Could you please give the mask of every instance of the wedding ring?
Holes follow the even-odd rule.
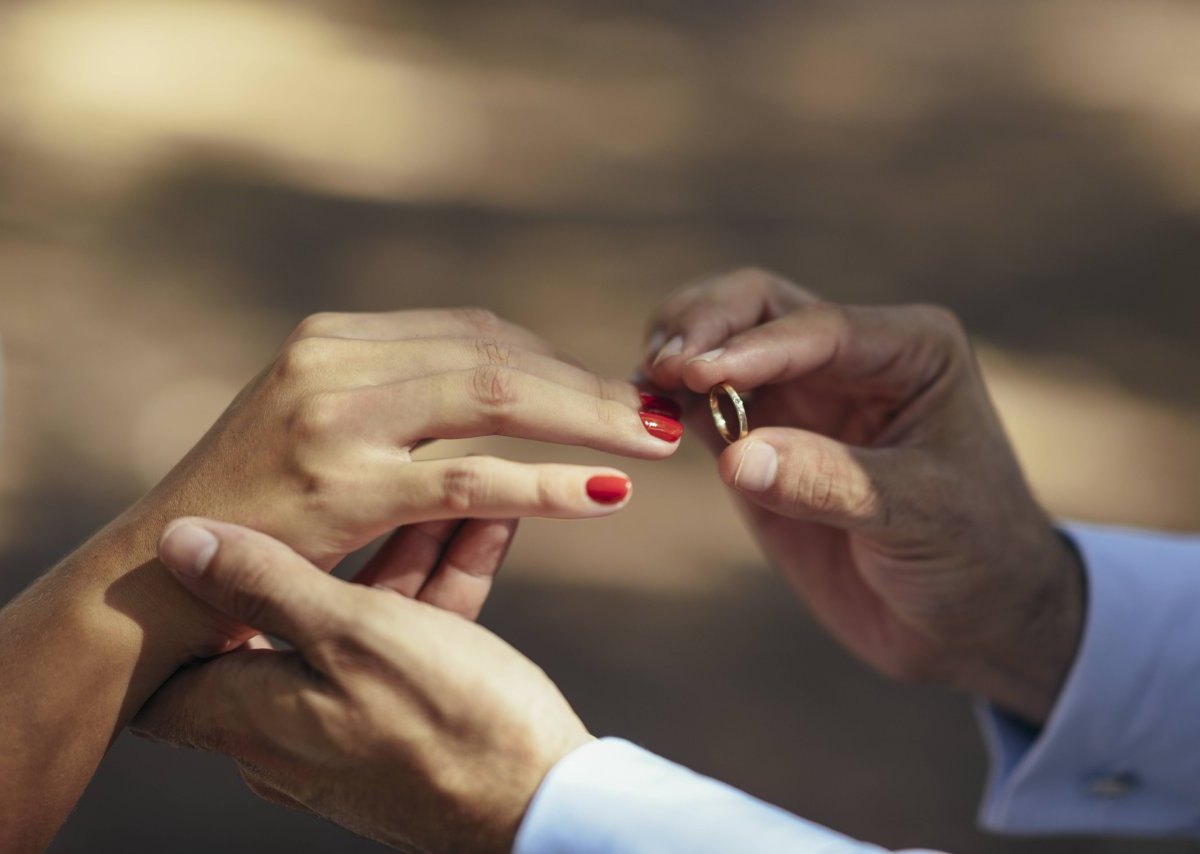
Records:
[[[722,383],[712,388],[709,393],[709,404],[714,422],[719,433],[726,442],[731,444],[739,440],[749,432],[747,415],[744,401],[737,391],[727,383]],[[737,412],[738,424],[737,436],[732,435],[720,405],[720,398],[722,394],[728,397]]]

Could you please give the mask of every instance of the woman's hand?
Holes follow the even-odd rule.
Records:
[[[495,538],[513,526],[479,521],[447,526],[450,519],[505,520],[528,516],[584,518],[610,514],[624,505],[630,492],[627,477],[614,469],[560,465],[525,465],[482,456],[415,462],[410,453],[424,441],[496,434],[593,448],[632,457],[661,458],[673,453],[682,429],[664,403],[643,398],[631,384],[601,378],[559,357],[547,342],[484,311],[471,309],[354,315],[327,314],[310,317],[291,336],[275,360],[239,396],[211,430],[162,483],[124,517],[120,526],[148,533],[177,515],[201,514],[247,525],[282,540],[316,565],[328,570],[351,552],[392,529],[400,529],[373,568],[397,579],[412,552],[442,546],[451,539]],[[246,631],[219,619],[206,622],[189,643],[198,653],[217,651],[244,641]],[[440,575],[452,586],[470,575],[470,567]]]
[[[0,850],[42,850],[70,810],[113,738],[150,695],[183,663],[237,646],[254,632],[241,620],[211,609],[178,584],[156,559],[159,534],[168,519],[193,513],[250,525],[272,534],[327,571],[347,553],[390,531],[398,531],[372,563],[363,581],[395,589],[473,617],[512,534],[515,518],[532,515],[580,518],[609,514],[623,506],[629,495],[628,478],[612,468],[516,464],[486,457],[414,462],[410,452],[424,440],[497,434],[586,446],[634,457],[657,458],[671,455],[683,430],[667,403],[642,398],[631,384],[604,380],[558,357],[545,342],[484,312],[462,310],[316,316],[303,323],[270,366],[244,390],[208,434],[153,491],[0,612],[0,733]]]
[[[769,273],[746,269],[684,289],[661,306],[652,322],[644,372],[661,389],[702,394],[723,381],[748,394],[752,434],[728,447],[715,435],[705,399],[691,399],[692,420],[720,456],[720,477],[742,497],[759,540],[800,597],[835,636],[859,657],[888,675],[946,682],[984,695],[1037,723],[1047,715],[1075,652],[1082,621],[1082,574],[1072,548],[1060,538],[1028,488],[989,399],[967,337],[951,313],[927,306],[876,308],[834,306]]]

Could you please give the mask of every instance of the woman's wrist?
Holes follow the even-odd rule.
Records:
[[[0,723],[7,738],[0,792],[0,850],[42,850],[78,798],[111,741],[152,694],[213,635],[213,622],[154,559],[152,533],[115,522],[62,561],[0,612],[0,682],[8,691],[0,697]]]
[[[52,571],[60,577],[55,582],[70,598],[73,617],[94,626],[101,624],[121,625],[120,634],[139,637],[141,646],[139,672],[149,675],[160,674],[159,681],[165,680],[175,669],[197,657],[213,654],[221,649],[228,636],[226,621],[214,614],[179,585],[157,559],[157,542],[162,526],[151,517],[127,514],[96,534]]]

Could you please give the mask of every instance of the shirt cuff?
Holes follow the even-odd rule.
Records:
[[[622,740],[609,738],[586,744],[566,756],[550,771],[533,799],[517,836],[513,854],[653,854],[684,851],[694,854],[740,852],[747,854],[787,851],[799,854],[871,854],[882,851],[797,817],[728,786],[695,773]]]
[[[981,823],[990,830],[1011,833],[1097,833],[1123,835],[1195,835],[1200,827],[1200,751],[1195,749],[1200,730],[1200,538],[1070,525],[1066,530],[1081,552],[1087,577],[1087,610],[1080,650],[1044,729],[1038,732],[984,703],[976,708],[991,757],[991,774],[981,810]]]

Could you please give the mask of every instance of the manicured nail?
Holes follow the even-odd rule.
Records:
[[[586,487],[588,496],[595,502],[608,505],[620,503],[626,499],[630,492],[631,484],[628,478],[621,476],[595,476],[588,481]]]
[[[674,420],[680,420],[682,416],[682,407],[672,399],[657,395],[646,393],[640,393],[641,411],[647,413],[665,416]]]
[[[751,439],[744,448],[733,480],[736,487],[751,492],[763,492],[770,488],[775,481],[778,469],[778,453],[774,447],[763,442]]]
[[[662,347],[659,351],[653,363],[656,366],[666,359],[681,353],[683,349],[684,341],[682,336],[675,336]]]
[[[160,553],[166,566],[177,575],[189,578],[198,577],[207,569],[219,546],[219,541],[211,532],[194,524],[184,521],[178,521],[168,527],[164,533],[160,547]]]
[[[688,364],[695,362],[710,362],[715,361],[723,355],[725,351],[725,348],[718,348],[698,355],[688,360]]]
[[[684,433],[684,426],[677,420],[661,414],[649,412],[640,412],[640,417],[648,432],[656,438],[672,443],[678,442]]]

